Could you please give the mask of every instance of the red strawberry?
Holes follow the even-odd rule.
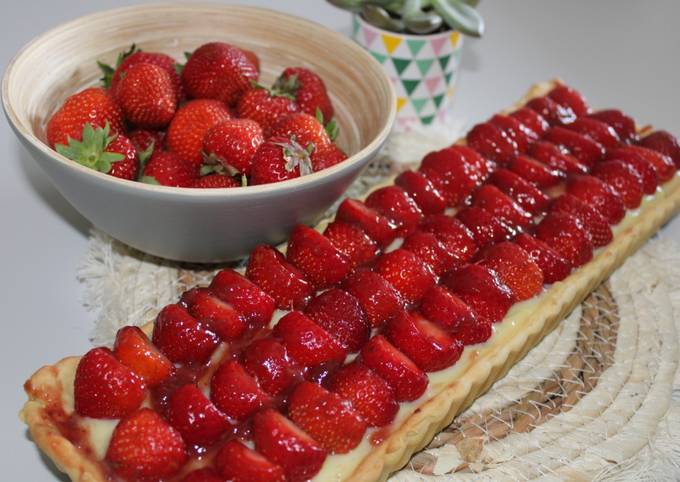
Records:
[[[475,125],[468,133],[466,137],[467,144],[478,152],[483,156],[503,164],[508,164],[518,153],[518,147],[515,141],[502,130],[490,122]]]
[[[286,261],[285,257],[276,249],[267,245],[260,245],[252,251],[249,258],[246,276],[274,299],[277,307],[281,309],[303,309],[314,292],[313,287],[300,270]]]
[[[676,168],[680,168],[680,144],[677,138],[668,132],[663,130],[658,131],[654,131],[640,140],[639,145],[646,148],[656,151],[671,158],[675,164]]]
[[[592,167],[597,162],[604,156],[605,151],[602,145],[595,141],[585,136],[562,127],[553,127],[545,133],[544,140],[551,142],[556,145],[565,147],[571,154],[588,167]]]
[[[220,174],[210,174],[208,175],[200,176],[193,181],[191,187],[195,188],[208,189],[231,188],[236,187],[240,187],[241,183],[232,177]]]
[[[466,198],[487,176],[490,168],[488,162],[473,150],[464,146],[452,146],[427,154],[423,159],[419,170],[427,177],[444,198],[448,206],[456,206]]]
[[[167,130],[166,143],[168,149],[175,152],[181,157],[199,166],[203,161],[202,150],[205,136],[212,127],[231,118],[228,108],[221,101],[206,99],[198,99],[186,103],[178,109]]]
[[[345,199],[339,206],[336,216],[336,220],[355,224],[361,227],[366,233],[370,237],[377,242],[380,247],[388,246],[396,236],[396,225],[386,217],[381,215],[375,210],[368,207],[361,201],[352,199]]]
[[[196,385],[188,384],[174,391],[169,400],[167,417],[168,421],[182,436],[186,443],[190,445],[209,446],[216,442],[230,427],[225,415],[217,409]]]
[[[342,345],[329,333],[301,312],[293,311],[281,318],[274,328],[274,334],[281,339],[288,356],[303,366],[310,367],[329,362],[343,362],[347,353]]]
[[[490,182],[510,197],[523,209],[531,214],[536,214],[545,211],[549,203],[549,197],[527,181],[512,171],[505,169],[498,169],[491,175]]]
[[[549,246],[555,250],[573,266],[576,267],[580,266],[592,259],[592,253],[593,247],[588,234],[583,225],[576,217],[566,212],[560,211],[552,211],[538,224],[535,235],[538,239],[543,241]]]
[[[480,249],[488,245],[510,238],[513,234],[510,229],[503,224],[498,218],[486,210],[478,207],[470,207],[462,210],[456,214],[456,218],[466,226],[472,234],[477,245]]]
[[[108,122],[110,129],[112,135],[124,133],[122,110],[106,90],[101,88],[89,88],[68,97],[61,107],[50,117],[46,127],[47,142],[52,149],[58,144],[69,144],[69,139],[82,140],[83,130],[86,124],[90,124],[94,128],[104,128]]]
[[[259,73],[261,69],[260,68],[260,60],[257,54],[253,51],[241,48],[247,58],[255,65],[258,72]]]
[[[567,192],[578,198],[586,204],[592,207],[605,217],[610,224],[616,224],[622,220],[625,214],[625,210],[623,202],[619,196],[606,184],[602,181],[592,176],[575,176],[568,181],[567,188]]]
[[[339,341],[342,346],[350,352],[357,352],[370,337],[370,328],[365,314],[356,298],[345,291],[335,288],[324,292],[312,299],[307,308],[305,314]]]
[[[424,372],[412,361],[381,335],[376,335],[363,347],[361,354],[361,361],[383,379],[393,390],[396,401],[411,401],[420,397],[426,390],[428,383],[428,379]]]
[[[156,150],[160,150],[164,147],[165,131],[153,131],[141,129],[137,129],[129,133],[128,137],[133,144],[137,152],[137,155],[141,160],[142,154],[148,154],[149,158]]]
[[[350,405],[336,394],[328,391],[315,383],[303,382],[296,387],[290,398],[288,408],[289,417],[294,423],[317,441],[323,448],[331,453],[347,453],[360,443],[367,427]]]
[[[419,229],[425,232],[433,233],[445,247],[448,252],[460,263],[465,262],[472,258],[477,251],[477,246],[474,239],[473,233],[458,219],[445,215],[431,215],[426,217],[420,225]]]
[[[268,409],[258,413],[254,418],[252,428],[253,440],[258,451],[270,460],[280,465],[284,470],[288,482],[301,482],[312,478],[320,469],[327,455],[326,451],[313,439],[280,413],[272,409]]]
[[[549,97],[561,106],[571,109],[577,117],[586,115],[590,110],[585,99],[578,91],[563,84],[555,86],[548,94]]]
[[[564,174],[583,174],[588,172],[588,167],[583,164],[575,157],[564,152],[563,149],[552,143],[544,141],[539,141],[530,146],[529,152],[534,158],[553,170],[557,170]]]
[[[375,210],[389,219],[398,227],[398,231],[401,235],[405,235],[413,231],[422,218],[423,213],[413,199],[401,188],[397,186],[387,186],[372,192],[366,199],[366,206]]]
[[[437,285],[431,288],[426,294],[421,302],[420,311],[428,320],[433,322],[450,332],[456,332],[460,327],[471,324],[476,322],[476,316],[470,307],[458,297],[442,286]]]
[[[293,381],[293,364],[287,359],[285,347],[280,343],[270,338],[264,338],[253,342],[247,347],[243,353],[243,366],[257,381],[259,386],[270,395],[275,396],[281,393],[290,386]]]
[[[177,102],[178,96],[177,87],[169,73],[163,68],[153,64],[145,63],[139,63],[129,67],[121,79],[115,92],[116,97],[127,120],[142,128],[155,129],[163,128],[169,124],[173,117],[177,108]]]
[[[556,199],[552,205],[551,210],[556,211],[563,211],[568,213],[577,218],[581,223],[590,236],[591,241],[594,247],[599,247],[607,245],[612,240],[613,236],[611,229],[606,219],[595,209],[574,196],[570,194],[563,194]]]
[[[119,418],[136,410],[142,403],[145,394],[143,381],[133,371],[115,358],[113,353],[108,348],[94,348],[85,354],[80,360],[75,374],[74,389],[75,410],[78,415],[96,418]]]
[[[106,453],[106,459],[110,466],[117,475],[128,480],[155,480],[171,477],[179,471],[187,459],[185,445],[179,433],[164,421],[159,414],[148,408],[143,408],[127,416],[119,422],[114,431]]]
[[[444,281],[445,285],[471,308],[479,319],[494,323],[501,321],[509,309],[515,301],[512,292],[492,270],[480,265],[472,264],[464,267],[459,270],[449,274]]]
[[[247,330],[247,324],[242,315],[229,303],[222,300],[207,288],[195,288],[183,296],[183,300],[191,301],[186,303],[189,313],[201,323],[207,326],[223,340],[236,340]]]
[[[486,251],[480,264],[492,269],[504,284],[509,287],[517,301],[528,299],[541,292],[544,280],[542,272],[539,267],[521,247],[511,242],[502,242],[491,247]]]
[[[156,149],[144,168],[143,175],[140,180],[145,183],[175,187],[191,187],[196,183],[199,177],[199,170],[197,165],[182,158],[174,152],[170,151],[156,151]]]
[[[454,364],[461,356],[463,349],[463,343],[453,338],[441,328],[425,319],[420,314],[403,311],[388,322],[384,334],[393,344],[422,370],[432,372],[444,369]]]
[[[254,88],[245,92],[239,100],[236,109],[237,115],[241,118],[251,119],[257,122],[261,127],[267,137],[277,120],[289,114],[294,113],[299,111],[299,107],[291,97],[286,95],[282,95],[278,92],[268,90],[264,88]]]
[[[261,144],[251,160],[251,171],[250,184],[255,185],[279,182],[304,176],[312,173],[313,169],[309,151],[293,140],[285,137],[272,137]]]
[[[395,184],[399,186],[413,199],[424,214],[435,214],[443,212],[446,206],[446,201],[442,195],[434,186],[432,182],[421,172],[409,171],[405,171],[396,178]]]
[[[272,462],[257,452],[247,447],[237,440],[233,439],[226,443],[218,453],[215,459],[215,465],[221,477],[219,481],[227,480],[231,482],[285,482],[285,477],[282,467]]]
[[[646,194],[654,194],[659,183],[660,182],[656,167],[641,156],[631,153],[631,155],[625,155],[621,158],[617,157],[617,149],[609,151],[605,157],[605,160],[620,160],[635,170],[641,178],[643,191]]]
[[[641,158],[654,166],[657,172],[660,182],[663,183],[671,179],[677,169],[674,164],[672,158],[657,151],[643,147],[637,146],[628,146],[612,150],[607,153],[607,159],[618,159],[626,161],[635,158]]]
[[[629,143],[635,141],[637,137],[635,123],[632,118],[622,113],[620,110],[611,109],[609,110],[603,110],[590,114],[589,117],[605,123],[611,126],[617,133],[621,141]]]
[[[487,183],[481,187],[473,194],[472,203],[472,207],[479,207],[488,211],[508,226],[514,229],[523,229],[529,226],[532,221],[532,216],[509,197],[502,192],[496,187]]]
[[[144,382],[147,386],[152,387],[157,385],[167,379],[172,375],[174,368],[171,362],[151,343],[147,337],[138,327],[132,326],[125,326],[118,331],[116,337],[113,352],[117,359],[137,374]]]
[[[532,184],[542,188],[550,187],[556,185],[564,179],[565,175],[563,171],[553,168],[533,158],[526,156],[520,155],[513,159],[508,169]]]
[[[319,149],[331,143],[331,140],[324,127],[314,116],[301,112],[280,117],[272,127],[270,135],[273,137],[283,137],[289,139],[294,136],[294,140],[306,149],[312,144],[315,149]]]
[[[453,333],[454,337],[466,346],[485,342],[492,336],[493,332],[492,324],[489,320],[480,318],[475,318],[472,322],[463,324]]]
[[[332,119],[334,112],[332,104],[323,81],[317,74],[306,68],[302,67],[290,67],[285,69],[274,85],[276,89],[286,92],[292,95],[302,111],[308,114],[315,116],[318,110],[322,113],[322,118],[327,121]]]
[[[155,322],[152,339],[153,343],[172,361],[178,363],[205,363],[209,359],[219,342],[218,337],[213,333],[203,328],[181,305],[171,304],[161,310]]]
[[[523,107],[511,113],[510,116],[521,122],[525,127],[533,132],[537,137],[541,137],[548,130],[549,126],[548,122],[537,112],[527,107]]]
[[[108,122],[103,128],[94,128],[90,123],[86,123],[80,136],[81,141],[70,138],[67,145],[57,143],[54,149],[60,154],[86,167],[123,179],[136,180],[139,168],[139,163],[136,150],[130,139],[120,134],[111,136]]]
[[[422,231],[416,231],[405,239],[401,247],[417,255],[420,260],[426,263],[433,273],[440,276],[462,263],[448,250],[444,244],[440,242],[434,234]]]
[[[223,166],[230,175],[239,173],[249,176],[250,172],[252,159],[259,147],[265,140],[259,123],[249,119],[229,119],[215,125],[208,130],[203,141],[203,151],[211,162],[216,162]]]
[[[331,143],[324,146],[321,146],[314,150],[311,156],[314,172],[329,168],[341,162],[345,161],[348,157],[346,153],[335,144]]]
[[[377,243],[370,238],[361,228],[353,224],[347,223],[340,221],[334,221],[328,225],[324,231],[324,235],[332,242],[335,247],[347,257],[350,261],[352,269],[360,265],[367,263],[376,257],[378,250]]]
[[[627,209],[635,209],[640,205],[643,194],[643,187],[642,180],[636,170],[623,161],[612,160],[608,160],[597,165],[592,171],[592,175],[600,179],[610,186],[614,192],[619,195]]]
[[[581,117],[566,126],[568,129],[582,134],[601,144],[604,148],[609,149],[615,148],[622,142],[616,132],[612,127],[605,123],[589,117]]]
[[[402,248],[384,254],[378,258],[375,269],[383,278],[391,284],[405,301],[409,304],[418,302],[427,291],[435,282],[435,276],[425,264],[414,253]]]
[[[272,297],[263,291],[255,284],[242,275],[231,269],[223,269],[213,279],[210,285],[211,291],[221,299],[230,304],[241,314],[249,325],[257,327],[261,327],[267,325],[270,321],[275,308],[275,303]]]
[[[204,468],[195,470],[189,473],[183,478],[181,482],[223,482],[223,480],[213,469],[209,468]]]
[[[182,71],[182,81],[188,95],[193,98],[210,99],[216,99],[229,105],[235,103],[245,91],[249,89],[252,81],[256,81],[258,77],[257,67],[241,49],[223,42],[213,42],[202,45],[191,54]]]
[[[219,367],[212,376],[210,388],[210,398],[217,408],[232,419],[239,420],[245,420],[262,407],[271,403],[268,395],[260,389],[256,382],[236,360],[226,362]]]
[[[521,233],[515,238],[515,242],[523,249],[524,249],[539,267],[543,273],[545,283],[549,284],[560,281],[568,276],[571,270],[571,264],[556,251],[540,240],[525,233]]]
[[[497,114],[490,118],[488,122],[502,130],[517,146],[519,152],[525,152],[530,142],[534,141],[538,136],[530,130],[525,128],[520,121],[507,115]]]
[[[364,311],[371,327],[378,327],[399,311],[402,305],[402,302],[398,294],[392,286],[381,276],[377,273],[370,271],[357,271],[348,278],[344,285],[344,289],[355,297]]]
[[[345,365],[333,375],[330,381],[330,389],[341,397],[350,401],[352,407],[369,426],[383,426],[389,424],[395,417],[399,407],[392,389],[385,381],[372,370],[362,363],[356,361],[348,365]]]
[[[304,225],[297,225],[290,236],[287,249],[287,259],[305,274],[307,278],[318,288],[325,288],[336,284],[343,280],[349,272],[351,267],[350,260],[333,245],[330,240],[317,231]]]
[[[527,102],[526,106],[541,115],[551,126],[566,124],[574,121],[576,117],[574,112],[570,107],[561,105],[550,98],[546,96],[542,97],[537,97]]]

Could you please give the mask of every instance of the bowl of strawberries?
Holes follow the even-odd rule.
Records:
[[[117,9],[80,18],[49,31],[25,46],[9,64],[2,82],[3,108],[14,131],[63,196],[96,227],[136,249],[165,258],[193,262],[215,262],[239,259],[257,244],[282,242],[296,223],[313,224],[336,201],[385,143],[395,117],[395,94],[380,65],[350,40],[315,23],[270,10],[240,6],[204,5],[149,5]]]

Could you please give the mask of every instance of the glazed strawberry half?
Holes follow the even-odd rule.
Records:
[[[544,140],[540,140],[530,146],[529,153],[531,156],[551,169],[557,170],[566,175],[573,174],[582,174],[588,172],[588,166],[574,156],[570,154],[568,150],[560,145],[549,142]]]
[[[657,151],[643,147],[637,146],[626,146],[612,150],[607,153],[607,159],[618,159],[626,161],[633,159],[642,159],[653,166],[656,170],[660,182],[666,182],[672,178],[677,169],[671,157]]]
[[[318,324],[301,312],[293,311],[281,318],[274,328],[274,335],[280,338],[288,356],[297,363],[306,367],[313,367],[325,363],[342,363],[346,357],[347,351],[336,338]]]
[[[675,164],[676,168],[680,168],[680,144],[677,138],[668,132],[663,130],[651,132],[639,141],[639,145],[646,148],[656,151],[671,158]]]
[[[463,146],[453,146],[428,153],[423,159],[419,169],[439,192],[448,206],[455,206],[462,202],[487,176],[490,170],[489,163],[475,151]]]
[[[215,482],[227,480],[234,482],[285,482],[285,475],[281,466],[272,462],[259,453],[247,447],[237,440],[233,439],[225,444],[217,454],[215,461],[215,465],[219,475]]]
[[[176,390],[171,396],[168,403],[167,416],[168,421],[181,435],[187,444],[205,447],[213,444],[231,427],[226,416],[216,408],[213,404],[196,385],[188,384]]]
[[[418,230],[407,237],[402,244],[402,248],[415,254],[420,260],[424,262],[435,275],[440,276],[461,264],[461,263],[434,234]]]
[[[574,267],[578,267],[588,262],[592,257],[593,246],[590,237],[583,224],[578,218],[566,212],[556,210],[551,212],[537,225],[535,235],[539,239],[543,241],[549,246],[554,249]]]
[[[523,107],[509,114],[510,116],[518,120],[524,127],[524,128],[529,130],[534,134],[536,138],[542,137],[543,134],[548,130],[549,126],[548,122],[537,112],[527,107]]]
[[[526,180],[509,170],[501,168],[495,171],[490,178],[490,182],[511,198],[523,209],[531,214],[536,214],[545,211],[549,204],[549,197]]]
[[[606,109],[590,114],[589,117],[607,124],[614,129],[621,140],[627,143],[634,142],[637,137],[635,123],[633,119],[616,109]]]
[[[517,301],[526,300],[538,294],[542,289],[544,280],[542,272],[539,267],[521,247],[511,242],[503,242],[492,246],[486,250],[483,257],[479,263],[493,270],[504,284],[509,287]]]
[[[349,352],[356,352],[363,346],[370,336],[370,327],[365,314],[356,298],[344,290],[333,288],[322,293],[311,300],[305,312],[307,316],[329,333]]]
[[[560,281],[568,276],[572,267],[570,263],[556,251],[549,246],[544,242],[532,236],[525,233],[521,233],[515,238],[515,242],[528,253],[531,258],[539,267],[543,274],[545,283],[550,284]]]
[[[388,186],[373,191],[365,200],[366,205],[386,217],[396,225],[400,235],[406,235],[415,230],[423,215],[421,210],[413,199],[399,186]]]
[[[443,212],[446,206],[446,200],[433,184],[422,172],[410,171],[405,171],[395,179],[395,184],[401,187],[413,199],[424,214],[434,214]]]
[[[532,217],[530,213],[524,210],[521,206],[495,186],[490,184],[485,184],[474,193],[472,199],[472,206],[481,208],[487,211],[491,214],[496,217],[506,225],[514,230],[522,230],[528,227],[532,221]]]
[[[375,272],[366,270],[356,272],[349,277],[344,284],[343,288],[356,298],[364,312],[371,327],[379,327],[390,318],[396,314],[402,307],[403,303],[400,296],[388,281],[379,274]]]
[[[519,120],[504,114],[496,114],[490,118],[488,122],[502,130],[516,145],[519,152],[526,152],[528,145],[537,139],[537,136],[531,130],[525,129]]]
[[[594,208],[586,204],[581,200],[570,194],[565,194],[558,197],[553,203],[551,209],[554,211],[561,211],[566,212],[577,218],[581,223],[590,236],[590,239],[594,247],[599,247],[607,245],[613,238],[613,234],[607,220]]]
[[[577,117],[586,115],[590,110],[586,100],[577,90],[563,84],[559,84],[548,93],[548,97],[557,103],[561,106],[571,109]]]
[[[375,268],[377,273],[381,275],[387,282],[391,284],[405,302],[412,304],[418,302],[431,286],[435,284],[435,276],[427,265],[413,253],[405,249],[401,248],[384,254],[378,258]]]
[[[546,132],[544,139],[545,140],[562,147],[566,149],[582,163],[589,167],[591,167],[603,157],[605,152],[604,147],[596,141],[577,132],[561,127],[553,127]]]
[[[185,308],[178,304],[170,304],[161,310],[155,321],[152,340],[162,353],[172,361],[178,363],[206,363],[219,343],[218,336],[200,324]]]
[[[273,298],[244,276],[237,272],[231,269],[224,269],[217,273],[211,282],[209,287],[211,291],[224,301],[230,304],[243,316],[245,320],[250,326],[259,328],[267,325],[271,319],[275,308],[275,303]]]
[[[506,132],[490,122],[475,125],[467,134],[466,139],[468,145],[485,157],[506,166],[519,152],[517,144]]]
[[[622,220],[625,214],[625,208],[621,197],[617,194],[605,183],[596,177],[590,176],[575,176],[570,178],[567,184],[567,192],[573,195],[602,214],[607,219],[610,224],[616,224]]]
[[[248,418],[261,408],[270,404],[271,399],[258,385],[255,379],[250,375],[246,371],[238,361],[232,360],[221,364],[211,378],[210,387],[210,398],[217,408],[226,415],[235,420],[244,420]]]
[[[337,209],[336,220],[358,225],[361,229],[381,247],[387,246],[394,240],[397,235],[397,226],[386,217],[382,215],[377,211],[369,207],[361,201],[353,199],[345,199]]]
[[[194,288],[182,296],[182,301],[187,307],[189,313],[205,326],[209,327],[215,334],[225,341],[238,339],[246,330],[248,326],[244,317],[229,303],[221,299],[210,290],[205,288]]]
[[[323,288],[335,285],[344,279],[351,269],[351,262],[341,251],[336,248],[330,240],[317,231],[304,225],[297,225],[291,234],[289,239],[286,256],[289,261],[304,273],[307,278],[318,288]]]
[[[616,132],[612,127],[605,123],[589,117],[580,117],[571,123],[567,125],[567,129],[575,131],[588,137],[602,145],[606,149],[610,149],[618,147],[621,142],[621,140]]]
[[[507,168],[528,182],[540,188],[545,188],[553,186],[561,182],[566,177],[565,173],[559,169],[553,168],[534,158],[527,156],[521,155],[514,158]]]
[[[324,231],[324,236],[328,238],[339,251],[340,251],[349,259],[352,269],[373,260],[378,255],[378,248],[377,243],[373,240],[357,225],[340,221],[334,221],[328,225]]]
[[[285,346],[270,337],[253,341],[244,351],[242,357],[242,364],[246,371],[252,375],[257,382],[259,387],[270,395],[275,396],[281,394],[293,383],[295,374],[294,372],[295,368],[292,362],[288,359]]]
[[[438,240],[442,243],[447,251],[456,259],[458,263],[464,263],[473,257],[477,251],[477,247],[473,233],[459,220],[453,217],[439,214],[427,216],[420,224],[419,229],[424,232],[428,232],[434,234]]]
[[[442,286],[435,286],[425,296],[420,307],[420,312],[430,321],[445,329],[448,333],[465,345],[480,343],[486,341],[492,334],[492,327],[489,321],[476,316],[473,310],[460,298]]]
[[[475,206],[463,209],[456,214],[456,218],[471,232],[477,245],[480,249],[491,244],[510,238],[515,233],[503,223],[494,215],[485,209]]]
[[[173,374],[174,368],[170,360],[166,357],[154,346],[143,332],[137,327],[131,326],[127,326],[120,329],[117,333],[113,350],[115,357],[139,376],[147,386],[152,387],[157,385],[168,379]]]
[[[634,209],[638,207],[642,201],[643,191],[643,184],[642,179],[635,169],[623,161],[609,160],[598,164],[592,171],[592,175],[600,179],[610,186],[615,193],[619,195],[624,204],[627,209]]]
[[[557,126],[570,123],[574,121],[576,117],[575,112],[568,106],[559,103],[547,96],[532,98],[525,106],[535,111],[552,126]]]

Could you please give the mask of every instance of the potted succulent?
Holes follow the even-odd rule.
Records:
[[[353,38],[366,49],[381,63],[392,80],[398,96],[397,128],[402,131],[407,130],[418,124],[427,125],[442,116],[448,103],[452,97],[462,51],[462,35],[480,37],[485,29],[483,20],[475,8],[479,0],[327,0],[333,5],[353,12]]]

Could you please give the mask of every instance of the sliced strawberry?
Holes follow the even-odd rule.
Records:
[[[531,214],[536,214],[546,210],[549,203],[549,197],[526,180],[515,173],[509,170],[501,168],[495,171],[490,178],[490,182],[510,197],[523,209]]]
[[[197,320],[189,314],[187,310],[178,304],[171,304],[163,308],[156,319],[153,330],[152,341],[160,350],[166,356],[175,363],[204,363],[209,359],[219,342],[217,335],[201,326]]]
[[[445,215],[430,215],[425,218],[419,227],[421,231],[433,233],[451,254],[461,263],[465,262],[472,258],[477,251],[477,246],[472,232],[459,220],[453,217]]]
[[[578,174],[587,173],[588,167],[572,155],[568,154],[565,150],[552,143],[544,141],[538,141],[530,146],[529,152],[535,159],[544,164],[549,168],[558,170],[565,174]]]
[[[254,417],[252,429],[253,439],[256,450],[272,461],[282,466],[288,482],[301,482],[312,478],[320,469],[327,455],[326,451],[313,439],[281,414],[272,409],[267,409],[260,412]]]
[[[96,418],[119,418],[133,412],[141,405],[145,394],[143,381],[132,370],[118,361],[110,350],[106,348],[94,348],[85,354],[80,360],[75,374],[74,391],[75,410],[78,415]]]
[[[308,382],[303,382],[296,387],[289,399],[288,415],[293,422],[313,438],[326,450],[331,453],[347,453],[360,443],[367,427],[365,423],[346,401],[336,394],[328,391],[316,383]]]
[[[475,313],[478,319],[485,320],[491,323],[495,323],[501,321],[515,300],[511,291],[491,269],[472,263],[450,274],[444,280],[445,286],[464,301]]]
[[[446,247],[434,234],[418,230],[407,237],[401,247],[417,255],[421,260],[427,264],[432,272],[438,276],[440,276],[446,272],[461,264],[461,263]]]
[[[262,455],[255,451],[247,447],[237,440],[233,439],[226,443],[218,453],[215,459],[215,465],[221,477],[220,481],[227,480],[231,482],[285,482],[285,475],[282,467],[270,461]]]
[[[560,211],[552,211],[537,225],[535,237],[543,241],[554,249],[574,267],[580,266],[592,259],[593,246],[590,240],[589,235],[581,222],[574,216],[566,212]]]
[[[301,365],[310,367],[329,362],[344,362],[346,351],[340,343],[326,331],[309,318],[300,312],[293,311],[281,318],[274,328],[274,334],[280,338],[286,349],[288,356]]]
[[[480,249],[488,245],[510,238],[514,234],[499,219],[486,210],[478,207],[470,207],[462,210],[456,214],[456,218],[464,224],[471,232],[477,245]]]
[[[656,151],[671,158],[675,164],[676,168],[680,168],[680,144],[677,138],[668,132],[663,130],[652,132],[640,140],[639,145],[646,148]]]
[[[275,306],[275,302],[273,298],[266,293],[255,284],[242,275],[231,269],[224,269],[217,273],[210,285],[210,290],[221,299],[230,304],[243,316],[245,320],[250,326],[259,327],[267,325],[271,319]]]
[[[297,225],[290,236],[287,251],[287,259],[305,274],[307,278],[319,289],[328,287],[336,284],[346,277],[350,270],[351,266],[349,259],[334,246],[331,241],[315,230],[303,225]]]
[[[490,268],[498,275],[502,282],[510,288],[516,300],[520,301],[528,299],[541,292],[544,280],[542,272],[539,267],[521,247],[511,242],[503,242],[489,248],[480,263],[485,266]]]
[[[633,154],[620,158],[616,156],[617,150],[615,149],[607,153],[605,157],[605,161],[610,160],[619,160],[625,163],[635,170],[642,180],[642,186],[644,194],[654,194],[660,182],[656,167],[641,156]]]
[[[607,159],[611,159],[615,158],[623,160],[628,160],[636,157],[641,158],[652,164],[656,170],[661,183],[665,182],[672,178],[676,170],[675,165],[670,157],[659,152],[639,146],[628,146],[608,151]]]
[[[363,202],[352,199],[345,199],[338,208],[336,219],[342,221],[355,224],[361,227],[366,233],[382,247],[389,245],[394,240],[397,235],[397,230],[396,225],[387,218],[376,211],[366,206]]]
[[[449,206],[456,206],[466,198],[488,175],[490,168],[489,163],[475,151],[465,146],[453,146],[431,152],[424,157],[419,170],[432,182],[442,195]]]
[[[537,112],[527,107],[523,107],[509,114],[511,117],[515,118],[522,123],[525,127],[533,132],[537,137],[541,137],[548,130],[549,126],[548,122]]]
[[[391,285],[380,275],[372,271],[358,271],[349,277],[344,285],[344,289],[356,298],[364,311],[371,327],[379,327],[386,321],[397,313],[402,308],[402,302],[399,295]]]
[[[367,197],[365,202],[368,207],[374,209],[392,221],[397,227],[399,234],[405,235],[413,231],[423,217],[423,213],[413,199],[401,188],[397,186],[387,186],[374,191]]]
[[[244,319],[238,311],[230,304],[222,300],[213,294],[210,289],[202,288],[195,288],[181,298],[184,301],[190,300],[191,302],[187,304],[187,308],[190,314],[216,334],[223,340],[236,340],[244,333],[247,327]]]
[[[526,106],[539,114],[552,126],[567,124],[574,121],[576,117],[576,115],[570,107],[561,105],[547,96],[542,97],[537,97],[529,101]]]
[[[624,142],[631,142],[635,141],[637,137],[635,123],[632,118],[624,114],[620,110],[612,109],[604,110],[589,114],[589,117],[605,123],[611,126],[617,133],[620,139]]]
[[[485,184],[474,193],[472,199],[472,206],[481,208],[486,210],[496,217],[508,226],[514,229],[524,229],[530,225],[532,221],[532,216],[514,201],[495,186],[489,184]]]
[[[424,263],[416,255],[402,248],[386,253],[379,257],[376,263],[376,271],[392,285],[404,300],[408,303],[414,303],[420,300],[427,290],[435,283],[435,279],[434,275]]]
[[[266,393],[259,388],[255,379],[248,374],[240,363],[234,360],[223,363],[215,372],[211,380],[210,391],[210,398],[218,409],[231,418],[237,420],[244,420],[261,408],[269,404],[271,400]]]
[[[280,309],[303,309],[313,294],[314,288],[301,271],[286,261],[285,257],[276,249],[267,245],[260,245],[251,252],[248,262],[246,276],[274,299],[276,306]]]
[[[591,241],[594,247],[599,247],[607,245],[612,240],[613,236],[610,226],[606,219],[595,209],[574,196],[570,194],[565,194],[558,197],[554,202],[551,208],[554,211],[561,211],[566,212],[577,218],[581,223],[590,236]]]
[[[320,294],[310,301],[305,314],[339,341],[342,346],[350,352],[357,352],[368,339],[370,334],[370,326],[358,300],[350,294],[340,289],[334,288]]]
[[[110,466],[117,475],[127,480],[156,480],[173,477],[185,463],[187,456],[184,443],[179,433],[163,420],[160,415],[148,408],[142,408],[121,420],[114,430],[106,454],[106,459]]]
[[[513,172],[532,184],[542,188],[552,187],[562,181],[565,177],[565,173],[558,169],[552,168],[541,162],[531,157],[521,155],[514,158],[508,168]]]
[[[182,482],[223,482],[223,479],[211,468],[204,468],[200,469],[194,470],[186,475],[182,480]]]
[[[588,167],[592,167],[597,162],[604,156],[605,151],[603,146],[597,142],[577,132],[572,131],[562,127],[553,127],[545,133],[544,140],[551,142],[556,145],[566,148],[571,154]]]
[[[622,199],[605,183],[599,179],[592,176],[575,176],[567,182],[567,192],[578,198],[586,204],[592,207],[606,218],[610,224],[616,224],[622,220],[625,214],[625,208]]]
[[[490,118],[488,122],[502,130],[510,139],[514,141],[517,146],[519,152],[525,152],[530,142],[536,139],[537,137],[533,131],[524,128],[520,121],[510,116],[500,114],[496,114]]]
[[[242,364],[246,371],[255,378],[262,390],[273,396],[278,395],[287,389],[294,381],[293,364],[288,360],[285,347],[277,341],[270,338],[263,338],[253,342],[244,350]]]
[[[388,322],[384,334],[397,348],[409,358],[421,369],[427,372],[439,371],[452,365],[460,358],[463,348],[462,342],[453,338],[447,333],[436,325],[428,321],[419,314],[403,311]]]
[[[561,106],[571,109],[577,117],[586,115],[590,110],[584,97],[576,90],[563,84],[560,84],[552,89],[548,94],[548,97],[553,100]]]
[[[170,360],[166,357],[153,345],[145,334],[138,327],[132,326],[124,326],[117,333],[113,351],[116,358],[139,376],[149,388],[157,385],[167,379],[172,375],[174,368]]]
[[[395,179],[395,184],[401,187],[416,203],[424,214],[438,213],[443,212],[446,206],[446,200],[442,194],[438,191],[434,185],[423,173],[409,170],[402,173]]]
[[[467,134],[466,139],[469,146],[485,157],[505,165],[511,162],[512,158],[518,154],[518,147],[515,141],[502,130],[490,122],[475,125]]]
[[[614,192],[619,195],[627,209],[635,209],[640,205],[643,194],[643,186],[641,178],[635,169],[624,162],[624,161],[610,160],[598,164],[592,171],[592,175],[600,179],[610,186]]]
[[[180,433],[187,444],[205,447],[214,444],[230,427],[226,416],[218,410],[196,385],[188,384],[180,388],[173,393],[169,400],[167,416],[168,422]]]
[[[556,251],[549,246],[544,242],[532,236],[525,233],[521,233],[515,238],[515,242],[527,252],[540,268],[543,273],[545,283],[550,284],[560,281],[568,276],[571,271],[571,264]]]
[[[399,407],[392,389],[381,377],[361,362],[356,361],[343,367],[334,374],[330,380],[330,389],[341,397],[351,402],[352,407],[369,426],[383,426],[389,424],[395,417]]]
[[[566,126],[569,129],[584,135],[599,143],[606,149],[610,149],[618,147],[621,141],[617,133],[612,127],[605,123],[589,117],[581,117]]]
[[[349,259],[353,269],[372,260],[377,256],[378,248],[377,243],[373,240],[357,225],[339,221],[334,221],[328,225],[324,231],[324,235],[332,242],[335,247]]]
[[[450,332],[455,332],[461,326],[476,322],[476,316],[470,307],[457,296],[452,293],[444,287],[439,285],[431,288],[424,297],[420,306],[420,311],[428,320],[433,322]]]
[[[396,401],[411,401],[420,397],[426,390],[428,383],[428,379],[425,373],[418,368],[416,364],[394,346],[383,335],[376,335],[363,348],[361,354],[361,361],[387,382],[387,384],[393,389]]]

